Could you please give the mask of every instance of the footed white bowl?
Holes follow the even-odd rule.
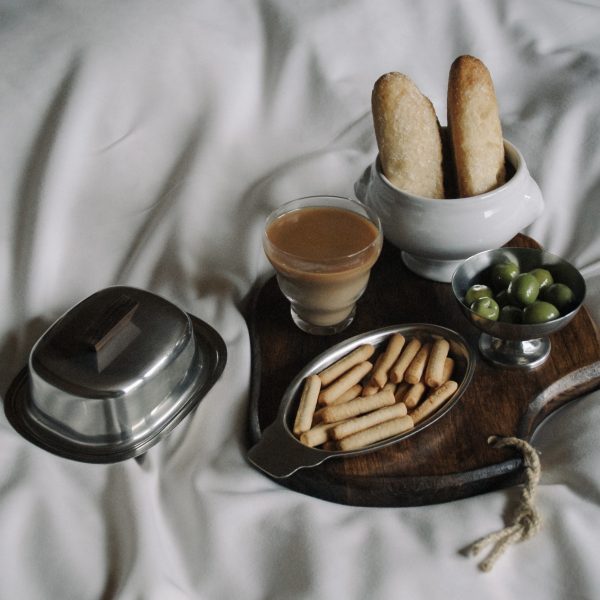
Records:
[[[514,174],[503,186],[491,191],[474,197],[449,199],[433,199],[412,195],[393,186],[382,172],[378,157],[365,171],[355,184],[355,193],[362,202],[376,211],[381,221],[385,237],[401,250],[404,263],[412,271],[428,279],[443,282],[450,282],[453,274],[462,261],[477,253],[502,246],[541,215],[544,205],[540,189],[529,173],[522,154],[510,143],[504,140],[507,161],[514,169]]]

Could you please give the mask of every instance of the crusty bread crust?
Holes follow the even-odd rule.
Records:
[[[491,76],[485,65],[475,57],[464,55],[458,57],[452,64],[449,76],[447,102],[447,117],[459,195],[465,197],[481,194],[502,185],[505,181],[505,156],[502,132],[496,96]]]
[[[393,185],[412,194],[430,198],[444,198],[444,185],[442,144],[439,125],[433,105],[407,76],[396,71],[382,75],[376,82],[372,94],[372,111],[376,138],[383,172]]]

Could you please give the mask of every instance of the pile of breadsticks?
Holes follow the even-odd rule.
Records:
[[[362,448],[408,431],[438,409],[453,396],[459,385],[451,378],[456,361],[449,355],[450,343],[442,337],[426,338],[413,337],[407,340],[401,333],[393,333],[374,361],[377,350],[373,344],[361,345],[320,372],[305,377],[292,432],[304,444],[311,447],[321,446],[325,449],[346,451]]]
[[[506,179],[504,143],[497,101],[491,75],[482,61],[472,56],[462,55],[455,60],[450,69],[447,92],[447,133],[441,129],[433,104],[406,75],[396,72],[384,74],[376,81],[372,94],[372,113],[382,172],[395,187],[415,195],[429,198],[468,197],[484,193],[502,185]]]

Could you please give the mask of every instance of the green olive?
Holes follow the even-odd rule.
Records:
[[[570,310],[575,304],[575,295],[571,289],[567,285],[560,283],[554,283],[547,288],[544,292],[543,297],[544,300],[554,305],[559,310],[561,314],[564,314]]]
[[[508,323],[519,324],[523,322],[523,311],[519,308],[514,306],[508,305],[504,305],[501,309],[499,317],[499,321]]]
[[[493,298],[493,293],[490,287],[482,284],[473,284],[467,291],[464,299],[465,303],[469,306],[475,301],[481,298],[486,297]]]
[[[491,272],[491,285],[497,290],[505,290],[509,285],[519,274],[519,268],[517,264],[510,262],[498,263],[493,266]]]
[[[539,284],[541,290],[548,287],[554,283],[553,277],[549,270],[540,267],[534,269],[529,272],[532,275],[538,280]]]
[[[470,307],[476,314],[487,319],[495,321],[498,320],[500,309],[496,301],[490,297],[481,297],[473,302]]]
[[[517,304],[522,306],[526,306],[533,303],[537,299],[539,292],[539,283],[535,276],[534,276],[529,273],[522,273],[515,278],[511,283],[508,289],[508,291],[513,301]]]
[[[523,323],[530,324],[535,324],[544,323],[558,318],[560,314],[557,308],[552,304],[548,302],[540,300],[539,299],[526,307],[523,311]]]
[[[501,290],[495,295],[495,299],[501,308],[512,304],[512,299],[510,295],[507,290]]]

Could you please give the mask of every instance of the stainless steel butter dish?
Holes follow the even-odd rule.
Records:
[[[206,323],[182,310],[167,300],[150,292],[130,287],[114,286],[99,291],[77,304],[53,324],[33,346],[28,363],[16,377],[6,395],[4,406],[8,420],[21,435],[38,446],[58,455],[83,462],[112,463],[141,455],[168,433],[195,407],[222,374],[227,358],[226,346],[220,335]]]

